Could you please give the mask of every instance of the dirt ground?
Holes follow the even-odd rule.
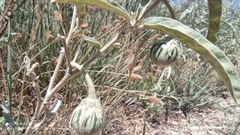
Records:
[[[113,114],[115,118],[111,120],[109,125],[107,125],[107,131],[102,134],[109,135],[144,135],[144,129],[145,131],[145,135],[199,135],[240,135],[240,109],[238,105],[234,102],[230,95],[228,91],[223,91],[217,97],[213,97],[209,100],[215,101],[215,103],[206,107],[189,109],[185,114],[181,111],[175,110],[169,110],[167,115],[164,113],[158,117],[148,117],[144,118],[144,112],[141,103],[127,104],[121,104],[117,107],[117,111]],[[153,104],[153,106],[157,106],[157,104]]]

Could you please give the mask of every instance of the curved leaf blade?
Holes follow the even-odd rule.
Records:
[[[217,41],[216,34],[219,30],[220,26],[220,23],[222,11],[222,0],[208,0],[209,17],[209,23],[208,28],[207,39],[213,43]]]
[[[91,37],[85,36],[83,40],[85,40],[85,41],[90,43],[97,47],[97,48],[101,49],[102,48],[102,44],[98,42],[95,38]]]
[[[149,18],[148,18],[143,21],[143,25],[144,27],[154,29],[165,33],[168,34],[186,45],[198,53],[212,65],[227,86],[234,100],[239,104],[240,104],[240,79],[237,71],[234,66],[231,62],[221,50],[209,41],[203,36],[199,33],[190,28],[175,20],[169,18],[161,17],[151,17]]]
[[[191,13],[194,8],[193,6],[191,7],[189,7],[185,10],[184,10],[180,16],[179,20],[182,20],[187,14]]]
[[[6,101],[2,103],[1,108],[2,106],[2,111],[4,119],[4,123],[7,123],[11,126],[9,127],[13,129],[10,130],[14,130],[14,123],[10,115],[9,105],[10,104]]]
[[[49,120],[57,111],[61,105],[62,101],[60,100],[55,99],[54,103],[53,104],[50,108],[50,113],[48,117]]]
[[[227,29],[229,30],[230,27],[231,28],[233,33],[233,37],[235,37],[236,31],[237,31],[234,26],[230,23],[229,23],[226,21],[221,21],[221,23],[227,25],[229,28]]]
[[[138,21],[140,18],[141,20],[141,18],[146,10],[148,6],[151,2],[151,0],[142,0],[141,3],[140,2],[137,10],[137,12],[135,20]]]
[[[117,13],[122,16],[127,20],[130,22],[131,21],[131,17],[127,10],[124,9],[121,5],[116,2],[112,0],[107,0],[109,1],[103,0],[51,0],[51,3],[59,3],[74,4],[79,3],[84,4],[91,5],[105,9],[113,12]]]

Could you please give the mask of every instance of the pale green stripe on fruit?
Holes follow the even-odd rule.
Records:
[[[149,17],[151,18],[146,18],[143,22],[143,27],[154,29],[165,33],[168,34],[186,45],[191,48],[198,53],[212,65],[218,73],[225,83],[230,91],[231,94],[235,101],[239,104],[240,102],[240,79],[237,71],[234,66],[225,54],[217,47],[205,38],[204,36],[190,28],[175,20],[169,18],[161,17]]]
[[[219,30],[220,26],[220,22],[222,13],[222,0],[208,0],[209,17],[208,32],[206,38],[207,36],[207,39],[213,43],[217,41],[216,34]]]

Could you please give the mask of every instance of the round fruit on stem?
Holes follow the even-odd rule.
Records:
[[[70,123],[72,124],[74,129],[76,130],[78,135],[97,135],[102,129],[105,123],[105,117],[103,109],[99,99],[96,96],[94,85],[89,75],[83,70],[82,69],[82,73],[85,75],[85,80],[86,78],[88,86],[88,90],[89,94],[85,100],[84,98],[81,102],[73,112],[72,114]],[[76,63],[72,63],[73,66],[77,64]],[[79,69],[81,69],[78,65],[76,67]]]
[[[150,56],[151,60],[154,64],[158,66],[165,67],[172,65],[178,58],[179,54],[179,50],[178,46],[179,46],[176,40],[171,38],[172,37],[166,37],[163,39],[157,40],[153,45],[150,51]]]
[[[102,129],[105,123],[105,119],[100,101],[97,99],[85,98],[87,99],[83,99],[76,109],[74,110],[71,118],[71,122],[75,130],[77,131],[78,135],[97,135]]]

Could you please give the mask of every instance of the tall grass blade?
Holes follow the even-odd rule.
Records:
[[[8,93],[8,99],[9,107],[8,105],[9,109],[9,115],[11,118],[12,114],[12,77],[11,79],[12,73],[11,71],[12,67],[12,60],[11,55],[12,51],[11,44],[11,23],[9,19],[8,26],[8,43],[7,58],[7,77]]]

